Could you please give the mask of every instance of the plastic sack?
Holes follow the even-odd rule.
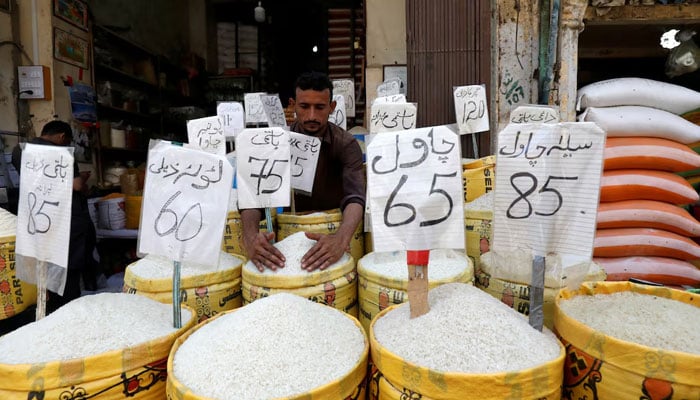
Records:
[[[665,66],[665,72],[668,77],[673,78],[682,75],[694,72],[700,67],[700,49],[694,42],[693,37],[697,32],[685,30],[680,32],[676,35],[681,44],[673,49],[670,53]]]

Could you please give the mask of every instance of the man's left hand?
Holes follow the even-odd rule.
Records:
[[[302,258],[301,263],[301,268],[309,272],[313,271],[317,269],[324,270],[339,260],[345,251],[349,251],[349,244],[344,243],[340,237],[334,234],[324,234],[305,232],[307,238],[318,241]]]

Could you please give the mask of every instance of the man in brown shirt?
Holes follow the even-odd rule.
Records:
[[[302,257],[302,268],[310,272],[319,269],[324,269],[339,260],[343,253],[348,248],[354,232],[363,217],[365,202],[365,182],[361,149],[353,136],[341,128],[328,122],[329,114],[334,111],[336,104],[332,99],[332,82],[325,74],[310,72],[301,75],[297,80],[295,88],[295,99],[290,99],[290,105],[294,107],[297,119],[291,126],[289,130],[321,138],[321,147],[311,196],[295,194],[295,206],[297,211],[319,211],[340,208],[343,214],[341,225],[335,233],[326,235],[314,233],[306,233],[307,237],[318,242]],[[273,270],[284,267],[285,259],[281,252],[270,243],[275,233],[259,232],[259,223],[263,213],[258,209],[245,209],[240,211],[243,228],[243,239],[246,250],[250,259],[261,272],[267,267]]]

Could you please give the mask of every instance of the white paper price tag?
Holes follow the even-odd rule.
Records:
[[[263,108],[265,113],[268,126],[273,127],[280,127],[285,128],[287,127],[286,120],[283,107],[282,108],[281,102],[278,95],[266,95],[260,95],[260,99],[263,105]]]
[[[291,158],[289,132],[277,127],[269,128],[246,129],[236,137],[237,167],[237,185],[240,209],[251,208],[285,207],[290,205],[291,176],[290,159]]]
[[[39,261],[45,261],[65,269],[68,263],[68,254],[71,223],[72,189],[74,174],[73,148],[32,144],[27,144],[22,152],[21,179],[18,207],[15,253],[34,258]]]
[[[228,206],[228,200],[233,179],[233,169],[225,157],[200,151],[172,145],[167,142],[158,141],[149,151],[144,188],[144,194],[138,244],[140,253],[161,255],[176,261],[189,261],[202,264],[214,265],[218,262]]]
[[[217,105],[217,116],[222,120],[224,135],[228,137],[233,137],[245,128],[245,112],[243,106],[240,102],[219,102]]]
[[[399,95],[401,92],[401,80],[398,78],[393,78],[383,82],[382,84],[378,85],[377,90],[377,94],[379,97],[383,97],[395,95]]]
[[[406,96],[402,94],[395,94],[397,95],[384,96],[378,97],[373,100],[372,104],[393,103],[407,103]]]
[[[333,95],[333,100],[336,102],[336,106],[333,112],[329,116],[329,122],[333,123],[338,126],[345,130],[347,129],[347,122],[345,106],[345,100],[344,96],[335,94],[337,95]]]
[[[188,142],[195,147],[212,154],[225,155],[226,152],[225,139],[222,120],[217,116],[196,119],[187,121]]]
[[[416,128],[417,114],[417,108],[415,103],[374,103],[371,108],[371,115],[369,125],[369,130],[371,134],[383,132],[391,132],[412,129]]]
[[[262,92],[256,92],[252,93],[244,93],[245,120],[246,124],[252,124],[267,123],[267,119],[260,96],[266,94]]]
[[[484,85],[472,85],[466,86],[455,87],[453,91],[456,119],[460,134],[466,134],[486,131],[489,130],[489,121],[487,107],[486,91]]]
[[[341,79],[332,81],[333,87],[333,93],[334,95],[338,94],[343,96],[345,100],[346,117],[355,117],[355,90],[354,81],[350,79]]]
[[[388,132],[377,135],[367,149],[367,166],[370,208],[375,251],[422,250],[441,248],[464,249],[463,202],[459,137],[445,127],[431,127],[398,132]]]
[[[605,134],[595,123],[561,123],[557,124],[509,124],[498,136],[495,194],[493,251],[508,251],[518,248],[532,250],[534,255],[545,256],[552,252],[581,261],[590,259],[592,250],[598,204]]]
[[[510,118],[510,122],[519,124],[526,123],[559,123],[560,119],[558,109],[551,106],[535,105],[527,105],[523,106],[519,106],[511,112]]]
[[[295,132],[289,132],[290,149],[291,157],[291,187],[310,194],[312,192],[318,158],[321,146],[321,141],[319,138]]]

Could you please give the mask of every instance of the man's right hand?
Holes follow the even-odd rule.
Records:
[[[246,250],[250,259],[260,272],[263,272],[266,267],[274,271],[285,266],[285,256],[275,247],[270,243],[274,238],[275,234],[272,232],[259,232],[251,238],[244,238]]]

